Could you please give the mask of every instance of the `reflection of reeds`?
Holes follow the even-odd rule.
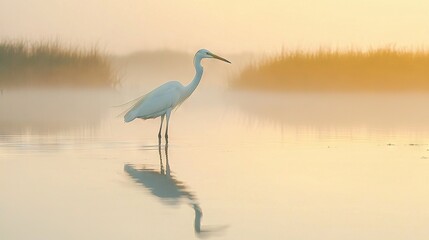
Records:
[[[84,49],[63,46],[58,42],[53,41],[32,43],[24,41],[0,41],[0,82],[1,86],[102,86],[104,87],[113,86],[117,83],[117,79],[111,68],[109,61],[96,48]]]
[[[285,52],[279,56],[271,58],[261,63],[247,67],[240,74],[231,84],[235,88],[242,88],[280,90],[317,91],[401,91],[406,90],[429,91],[429,51],[421,51],[399,50],[392,48],[379,49],[366,51],[354,50],[343,51],[321,50],[312,53],[303,51]]]

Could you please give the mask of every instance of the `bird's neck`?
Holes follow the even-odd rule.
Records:
[[[198,85],[202,77],[203,71],[203,67],[201,66],[201,62],[202,58],[201,58],[196,55],[195,54],[194,60],[195,74],[194,78],[192,82],[186,86],[186,97],[188,97],[191,95]]]

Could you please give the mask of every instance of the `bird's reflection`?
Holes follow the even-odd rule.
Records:
[[[124,171],[138,183],[150,191],[155,196],[161,199],[164,204],[173,205],[180,203],[183,199],[192,207],[195,213],[194,228],[196,235],[201,238],[209,236],[219,232],[227,227],[223,226],[202,227],[201,222],[203,214],[199,204],[194,194],[188,190],[184,183],[177,180],[171,173],[168,155],[168,143],[166,143],[164,148],[165,152],[165,169],[164,166],[162,156],[161,144],[159,141],[158,148],[160,163],[160,170],[152,169],[144,165],[140,168],[130,164],[124,164]]]

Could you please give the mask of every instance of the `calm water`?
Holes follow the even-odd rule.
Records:
[[[157,135],[159,120],[133,122],[125,125],[117,116],[122,110],[108,107],[138,96],[139,90],[122,93],[29,92],[7,92],[0,96],[0,239],[189,239],[210,237],[225,239],[427,239],[429,235],[429,125],[428,95],[369,95],[275,94],[237,93],[201,88],[171,116],[170,143],[158,145]],[[72,96],[65,103],[55,104],[51,100],[63,95]]]

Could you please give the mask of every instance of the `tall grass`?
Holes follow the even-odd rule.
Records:
[[[258,64],[254,64],[244,69],[231,83],[232,87],[239,88],[296,91],[429,91],[429,52],[424,50],[400,50],[391,47],[365,51],[357,50],[340,51],[336,50],[319,50],[315,52],[306,52],[302,51],[284,52],[278,56],[272,57]]]
[[[0,86],[5,87],[28,86],[69,86],[102,87],[110,87],[117,84],[117,79],[106,56],[100,53],[100,51],[95,47],[87,49],[72,47],[67,47],[61,44],[57,41],[35,42],[31,43],[26,41],[6,41],[0,41]]]

